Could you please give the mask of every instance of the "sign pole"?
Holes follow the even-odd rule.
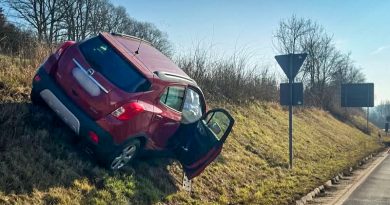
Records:
[[[367,134],[369,134],[369,107],[367,107],[367,117],[366,115],[367,121]]]
[[[281,96],[281,104],[283,105],[282,99],[286,99],[289,105],[289,161],[289,169],[292,169],[293,165],[293,117],[294,93],[294,88],[293,90],[294,80],[295,76],[297,75],[300,68],[303,64],[307,55],[306,53],[296,54],[292,53],[284,55],[278,55],[274,57],[288,78],[288,83],[289,89],[284,89],[288,92],[289,96],[285,98]],[[297,102],[297,105],[301,105],[303,103]],[[281,94],[282,92],[282,83],[281,85]],[[302,94],[303,96],[303,85],[302,87]],[[298,83],[297,87],[300,85]],[[299,92],[301,91],[296,91]]]
[[[292,114],[293,94],[293,81],[294,79],[289,78],[290,94],[289,113],[289,168],[292,169],[293,165],[293,137],[292,133],[293,131],[292,122],[293,118]],[[293,62],[292,55],[290,55],[290,76],[292,76],[292,72]]]
[[[369,134],[369,107],[367,107],[367,117],[366,115],[367,119],[367,134]],[[367,90],[367,101],[369,101],[369,98],[370,94],[369,96],[370,93],[368,88]]]

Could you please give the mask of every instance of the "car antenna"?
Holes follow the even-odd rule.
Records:
[[[140,46],[143,40],[144,39],[140,39],[140,40],[137,50],[135,51],[135,55],[139,54],[139,52]]]

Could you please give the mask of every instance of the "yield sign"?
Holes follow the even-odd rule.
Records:
[[[278,63],[283,70],[284,72],[287,76],[289,80],[293,80],[297,74],[300,68],[305,60],[307,56],[306,52],[301,54],[293,54],[281,55],[275,56],[275,58]]]

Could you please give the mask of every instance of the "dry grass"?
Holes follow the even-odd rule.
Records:
[[[377,142],[376,135],[370,136],[364,134],[353,126],[342,123],[324,111],[316,109],[305,109],[295,113],[294,124],[294,169],[288,170],[288,140],[287,130],[288,122],[286,110],[274,103],[253,103],[245,106],[241,105],[214,103],[212,107],[221,106],[231,111],[237,121],[233,133],[227,141],[221,156],[200,176],[193,181],[193,194],[180,190],[181,170],[177,162],[166,159],[142,159],[119,173],[112,173],[100,168],[85,154],[72,144],[73,133],[47,109],[32,106],[28,98],[31,80],[35,66],[22,66],[17,62],[11,62],[8,58],[0,57],[0,176],[0,204],[128,204],[154,204],[158,203],[175,204],[228,204],[289,204],[345,168],[352,165],[369,153],[382,148]]]
[[[226,101],[238,103],[257,101],[278,101],[278,83],[275,73],[269,71],[269,66],[260,66],[252,64],[251,54],[244,51],[236,51],[236,53],[231,56],[217,56],[212,50],[199,46],[187,53],[179,53],[175,60],[178,65],[183,70],[200,85],[205,92],[206,96],[214,101]]]

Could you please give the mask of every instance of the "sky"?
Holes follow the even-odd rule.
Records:
[[[278,54],[274,46],[273,36],[281,20],[288,19],[293,15],[312,20],[323,26],[327,34],[331,35],[337,48],[345,54],[349,53],[357,66],[361,67],[367,82],[375,83],[375,104],[378,105],[381,101],[390,100],[390,37],[390,0],[268,0],[161,0],[110,0],[116,5],[124,6],[130,16],[140,21],[152,22],[161,30],[167,33],[169,39],[173,44],[176,53],[183,53],[191,51],[200,43],[205,48],[212,46],[212,52],[221,55],[228,56],[243,51],[251,56],[251,61],[261,65],[269,66],[272,72],[276,73],[279,78],[284,78],[284,74],[273,57]]]
[[[113,4],[124,6],[127,10],[130,16],[138,20],[154,23],[159,29],[167,33],[170,40],[173,44],[176,52],[184,52],[194,48],[199,43],[206,45],[213,45],[212,50],[217,53],[227,55],[242,50],[249,50],[253,59],[261,64],[270,65],[279,76],[283,75],[274,58],[277,53],[273,45],[273,36],[281,19],[289,19],[292,15],[311,19],[323,26],[328,34],[332,35],[337,48],[346,53],[350,52],[352,58],[366,76],[368,82],[375,83],[375,105],[384,100],[390,100],[390,62],[390,1],[370,0],[345,0],[341,1],[331,0],[324,1],[302,0],[275,0],[271,1],[253,0],[192,0],[165,0],[161,1],[153,0],[146,1],[122,0],[113,0]]]

